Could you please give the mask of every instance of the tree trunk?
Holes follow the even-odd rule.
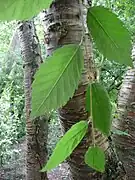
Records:
[[[86,9],[83,10],[83,13],[81,10],[85,7],[79,8],[83,5],[79,3],[79,0],[71,0],[73,1],[65,0],[55,0],[47,11],[44,12],[43,24],[45,33],[45,40],[47,55],[48,56],[57,48],[63,45],[68,44],[79,44],[81,40],[83,32],[82,19],[82,12],[86,17]],[[106,173],[102,174],[95,171],[87,166],[84,161],[84,155],[89,146],[92,144],[92,138],[91,127],[89,127],[89,131],[87,135],[76,149],[72,154],[68,160],[70,168],[71,174],[71,179],[76,180],[87,180],[91,179],[92,180],[105,179],[107,180],[115,178],[116,180],[116,173],[118,173],[117,169],[117,161],[115,156],[109,147],[108,140],[100,132],[96,132],[96,144],[103,148],[103,150],[107,152],[108,163],[107,164]],[[62,127],[64,133],[74,124],[82,120],[88,120],[88,115],[85,108],[85,97],[87,86],[89,82],[89,75],[90,73],[91,79],[95,78],[95,72],[93,68],[92,57],[92,52],[91,41],[88,34],[86,26],[85,28],[85,40],[82,47],[84,51],[85,66],[79,86],[75,93],[73,98],[69,100],[67,104],[59,110],[60,120]],[[84,22],[85,27],[87,22]]]
[[[113,139],[115,143],[116,148],[119,158],[123,164],[129,180],[134,180],[135,178],[135,69],[131,69],[129,70],[128,70],[123,81],[123,83],[121,87],[118,99],[118,109],[117,111],[118,115],[118,119],[115,119],[114,122],[114,127],[117,129],[125,132],[126,131],[130,136],[119,135],[115,134],[113,135]],[[133,52],[133,59],[135,63],[135,47],[134,45]]]
[[[41,170],[42,166],[46,161],[47,155],[47,149],[46,147],[48,131],[48,127],[47,118],[45,117],[39,117],[33,120],[30,119],[31,105],[31,87],[34,75],[42,60],[38,38],[36,34],[34,23],[33,21],[27,21],[23,22],[19,22],[18,32],[20,40],[20,44],[24,63],[24,81],[25,97],[26,119],[26,144],[27,148],[26,155],[26,180],[46,180],[48,176],[44,173],[38,172]]]

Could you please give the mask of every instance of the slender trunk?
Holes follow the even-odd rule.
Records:
[[[129,70],[128,70],[123,81],[123,83],[121,87],[118,99],[118,109],[117,111],[118,115],[118,119],[115,119],[114,122],[114,127],[117,129],[125,132],[125,131],[131,136],[125,136],[114,134],[113,137],[118,155],[120,159],[123,164],[129,180],[134,180],[135,178],[135,69],[131,69]],[[135,47],[134,45],[133,52],[133,59],[135,63]]]
[[[31,86],[33,79],[33,77],[35,73],[41,62],[41,54],[37,35],[36,34],[34,23],[33,21],[27,21],[23,22],[20,22],[18,26],[19,31],[18,32],[20,40],[20,44],[23,58],[24,62],[24,80],[25,98],[26,118],[26,144],[27,148],[26,155],[26,180],[46,180],[48,176],[44,173],[39,172],[42,166],[46,161],[47,153],[46,143],[47,143],[48,128],[47,119],[46,117],[39,117],[33,120],[30,119],[31,105]]]
[[[66,44],[79,44],[81,40],[83,32],[82,23],[82,14],[79,2],[79,0],[71,0],[73,1],[65,0],[55,0],[52,4],[48,10],[44,12],[44,17],[43,22],[45,34],[45,40],[46,46],[47,56],[51,55],[51,54],[56,48]],[[115,178],[116,172],[119,172],[114,168],[117,168],[117,161],[115,155],[112,156],[113,152],[109,146],[108,140],[100,132],[96,132],[96,142],[99,146],[103,148],[103,150],[107,152],[107,160],[108,158],[106,169],[106,174],[102,174],[95,171],[87,166],[84,161],[84,155],[89,146],[92,144],[92,138],[91,127],[89,127],[89,131],[87,135],[80,144],[75,150],[72,154],[68,160],[70,168],[71,174],[71,179],[76,180],[87,180],[91,179],[92,180],[105,179],[107,180]],[[92,57],[92,52],[91,41],[88,35],[87,29],[85,26],[85,40],[82,47],[84,51],[85,66],[79,86],[75,93],[73,98],[69,100],[67,104],[59,110],[60,120],[62,127],[64,133],[74,124],[81,120],[88,120],[88,115],[85,108],[85,97],[87,86],[89,82],[88,76],[90,72],[91,79],[95,78],[95,73],[93,68]],[[86,15],[86,8],[83,13],[85,18]]]

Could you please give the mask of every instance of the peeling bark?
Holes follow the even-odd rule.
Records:
[[[129,69],[125,75],[119,94],[118,101],[118,109],[117,111],[118,115],[118,119],[115,119],[113,124],[116,129],[126,132],[125,131],[131,136],[117,135],[115,133],[113,136],[113,139],[115,143],[117,153],[119,158],[123,164],[125,170],[127,174],[129,180],[134,180],[135,178],[135,69]],[[133,51],[132,57],[133,55],[133,60],[135,63],[135,47],[134,47],[132,53]]]
[[[47,119],[44,115],[44,117],[39,117],[33,120],[30,118],[31,106],[31,87],[33,79],[33,77],[41,62],[42,61],[40,49],[37,35],[36,34],[34,23],[33,21],[27,21],[23,22],[19,22],[18,27],[18,33],[20,41],[21,50],[24,63],[24,82],[25,98],[26,120],[26,144],[27,148],[26,155],[26,180],[47,180],[47,176],[46,173],[44,173],[38,172],[41,170],[42,166],[46,161],[47,155],[47,149],[46,147],[48,131],[48,126]]]

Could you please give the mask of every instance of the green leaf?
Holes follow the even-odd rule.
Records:
[[[41,64],[40,68],[36,73],[32,88],[32,111],[31,116],[34,117],[39,116],[45,114],[45,112],[47,113],[53,109],[56,109],[66,104],[66,103],[69,99],[69,98],[73,96],[75,89],[77,89],[79,81],[83,67],[83,54],[79,45],[66,45],[61,48],[58,49],[54,52],[52,56],[48,57],[45,63]]]
[[[48,8],[52,0],[21,0],[0,0],[0,20],[24,20],[29,19],[34,16],[38,14],[41,10]]]
[[[110,131],[112,119],[112,108],[108,93],[107,92],[103,86],[99,83],[93,83],[92,85],[91,83],[92,93],[92,111],[94,127],[98,129],[103,133],[108,136]],[[89,113],[90,111],[90,85],[89,85],[87,90],[86,97],[86,108]]]
[[[117,129],[113,129],[112,132],[114,134],[127,136],[132,136],[125,131],[122,131]]]
[[[105,155],[103,150],[98,147],[90,147],[86,153],[85,156],[85,163],[87,164],[94,169],[100,172],[104,172],[105,170]]]
[[[68,130],[61,140],[57,143],[56,148],[54,150],[52,155],[47,163],[47,164],[41,171],[41,172],[48,171],[54,168],[62,162],[68,157],[70,156],[72,152],[77,146],[81,141],[85,135],[87,131],[88,127],[88,123],[85,121],[80,121],[80,122],[72,126],[70,130]]]
[[[132,47],[131,40],[131,36],[129,32],[124,26],[124,24],[120,21],[116,15],[104,7],[98,6],[96,7],[89,8],[87,16],[87,20],[88,28],[94,40],[99,51],[109,60],[113,60],[121,64],[124,64],[129,66],[133,66],[131,58],[131,51]]]

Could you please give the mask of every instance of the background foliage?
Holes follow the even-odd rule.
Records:
[[[15,49],[10,48],[10,44],[12,39],[12,36],[16,28],[16,21],[9,22],[0,22],[0,30],[1,34],[0,39],[0,120],[1,118],[0,125],[0,166],[9,167],[12,160],[19,158],[20,152],[18,145],[24,139],[25,135],[25,125],[24,104],[23,79],[23,69],[21,56],[19,47]],[[106,88],[109,93],[113,107],[115,113],[116,108],[118,89],[119,91],[123,76],[127,69],[125,66],[122,66],[114,62],[111,62],[104,58],[98,51],[94,45],[94,59],[96,63],[96,66],[100,69],[101,73],[100,80]],[[94,0],[92,5],[104,5],[104,6],[112,9],[126,25],[129,30],[132,34],[132,40],[135,40],[135,5],[133,0],[105,0],[107,1],[99,0]],[[51,117],[49,131],[49,141],[48,150],[50,154],[54,148],[57,141],[61,135],[60,124],[59,126],[57,112],[53,112]],[[41,46],[42,50],[43,57],[45,57],[45,52],[43,38],[43,34],[42,27],[40,23],[39,16],[36,19],[36,25]],[[104,59],[104,62],[101,61]]]

